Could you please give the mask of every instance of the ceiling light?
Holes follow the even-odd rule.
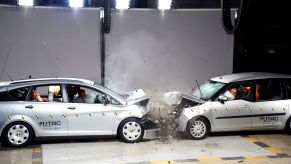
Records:
[[[172,0],[159,0],[158,3],[158,9],[167,9],[165,10],[170,9],[171,9],[171,6]]]
[[[33,5],[33,0],[18,0],[18,5],[23,6],[33,6],[34,4]]]
[[[76,8],[85,6],[84,5],[84,1],[82,0],[69,0],[69,7],[75,7]]]
[[[130,0],[116,0],[116,4],[115,8],[118,9],[126,9],[130,8]]]

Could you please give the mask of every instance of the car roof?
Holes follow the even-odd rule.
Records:
[[[224,75],[212,78],[211,79],[212,81],[216,81],[224,83],[238,82],[241,81],[256,80],[261,79],[278,78],[291,78],[291,75],[275,73],[261,72],[246,72],[244,73],[239,73]]]
[[[90,80],[78,78],[38,78],[36,79],[29,79],[13,81],[5,82],[0,82],[0,86],[5,86],[13,84],[17,85],[18,84],[34,83],[37,82],[74,82],[81,83],[85,84],[94,85],[94,82]]]

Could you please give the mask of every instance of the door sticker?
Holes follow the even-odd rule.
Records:
[[[40,127],[41,126],[43,129],[44,130],[60,130],[62,124],[61,121],[43,121],[38,123]]]
[[[273,125],[280,119],[278,117],[274,116],[261,116],[260,119],[261,122],[262,120],[263,124],[268,125]]]

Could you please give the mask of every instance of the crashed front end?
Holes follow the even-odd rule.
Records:
[[[157,129],[158,128],[158,124],[154,122],[151,118],[149,114],[150,110],[150,106],[148,104],[150,99],[141,88],[137,90],[121,95],[125,98],[127,105],[135,105],[140,106],[138,107],[142,110],[142,114],[141,121],[142,125],[145,130],[153,129]]]
[[[168,127],[170,124],[170,127],[179,132],[184,132],[188,122],[193,116],[191,112],[189,114],[189,110],[186,109],[190,108],[189,109],[200,105],[205,103],[205,101],[197,98],[193,96],[183,93],[175,91],[171,92],[168,92],[164,94],[164,103],[168,106],[172,108],[172,109],[169,113],[167,121],[165,121],[165,123]]]

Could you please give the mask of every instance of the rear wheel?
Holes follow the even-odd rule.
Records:
[[[191,139],[198,140],[206,138],[207,135],[210,129],[210,126],[208,122],[204,118],[200,117],[201,118],[194,118],[190,120],[187,126],[186,132],[187,136]]]
[[[5,144],[8,146],[15,147],[20,147],[28,145],[31,141],[34,135],[32,127],[28,124],[23,122],[16,122],[9,124],[4,130],[2,134],[2,135],[4,143]]]
[[[291,116],[287,121],[285,126],[285,130],[287,134],[291,134]]]
[[[120,138],[123,142],[130,143],[134,143],[139,142],[143,139],[144,131],[144,130],[141,124],[139,119],[135,118],[130,118],[123,120],[120,124],[118,131],[118,134]]]

